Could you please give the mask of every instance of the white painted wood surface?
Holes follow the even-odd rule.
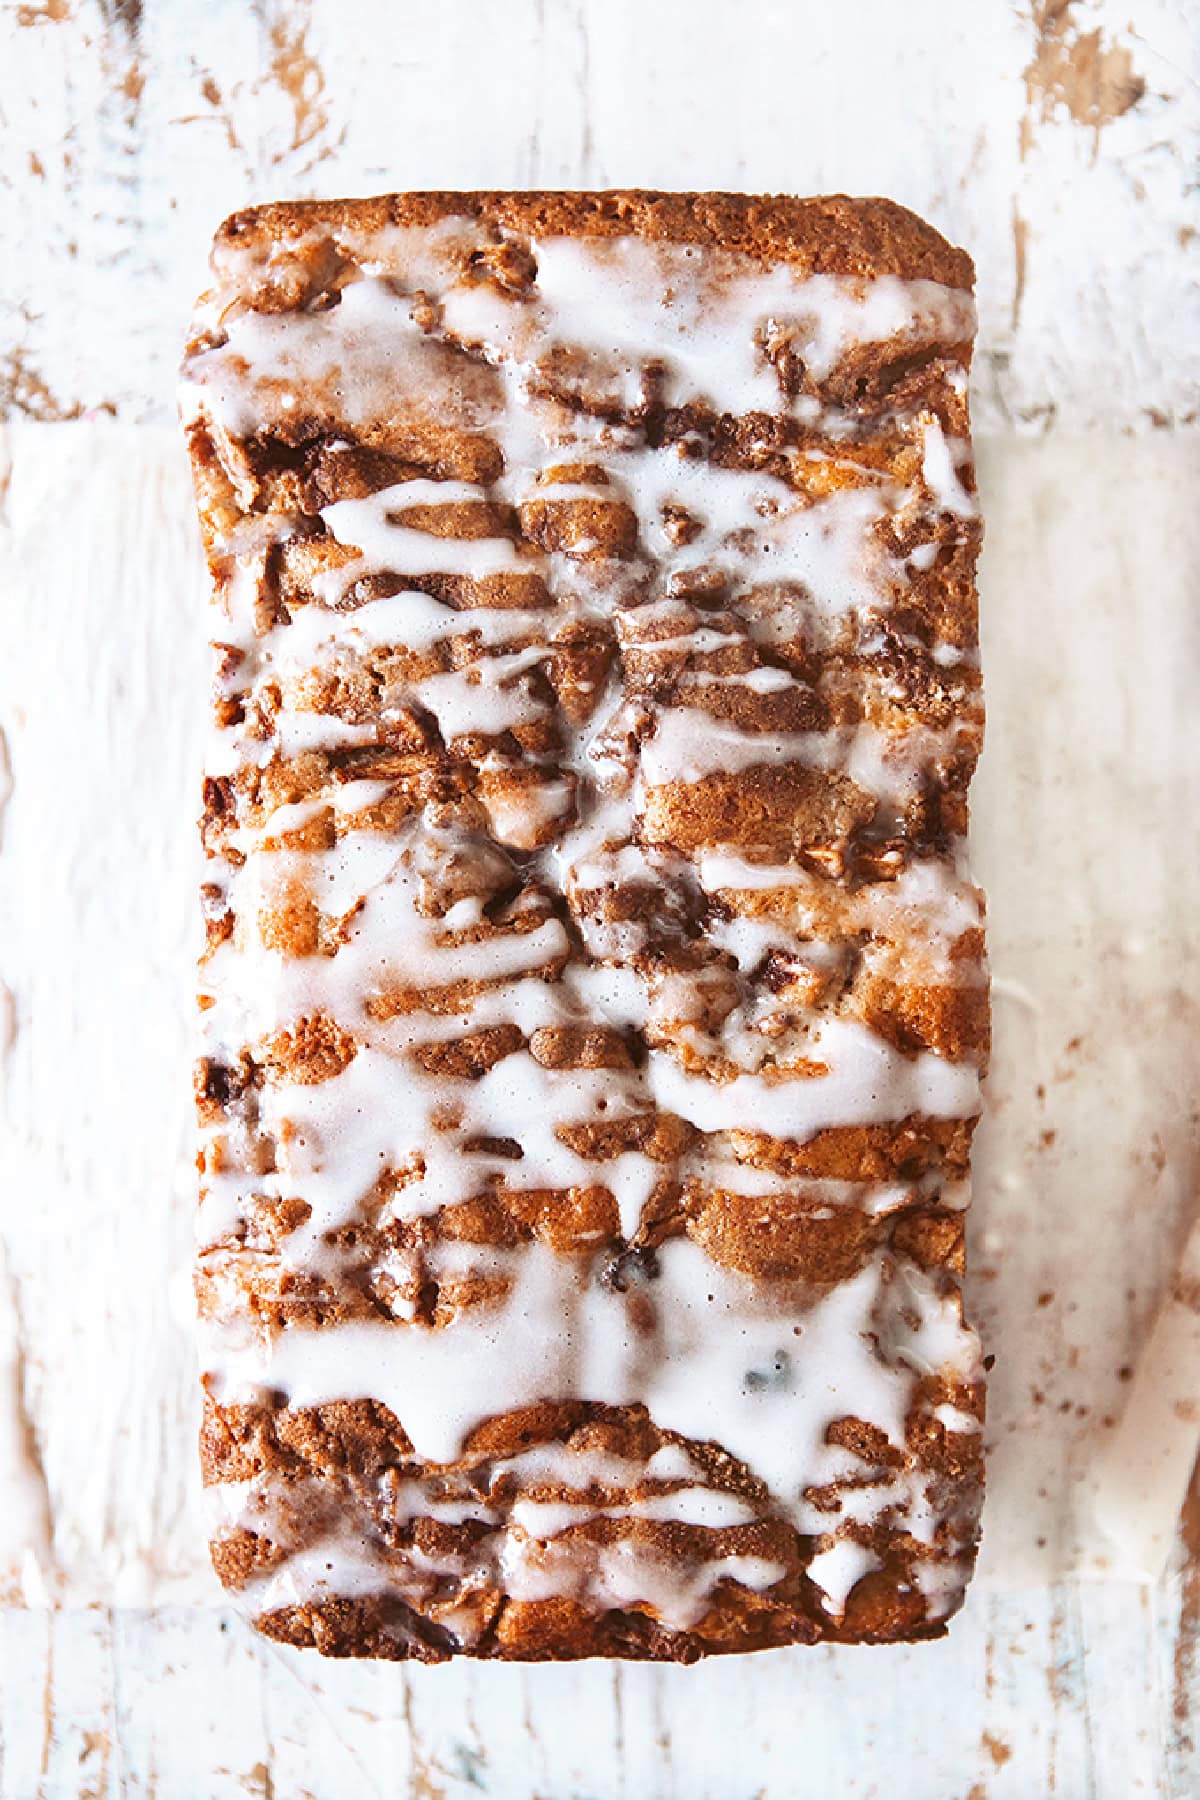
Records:
[[[33,0],[0,13],[0,380],[12,421],[0,457],[0,1033],[0,1241],[13,1295],[0,1288],[0,1447],[31,1440],[44,1481],[20,1530],[35,1551],[44,1506],[54,1553],[3,1571],[35,1601],[42,1580],[61,1609],[0,1607],[0,1797],[280,1795],[542,1796],[542,1800],[840,1796],[972,1800],[1194,1795],[1200,1786],[1191,1715],[1199,1694],[1200,1500],[1159,1589],[1104,1577],[1102,1543],[1076,1523],[1074,1497],[1122,1397],[1197,1201],[1200,858],[1189,826],[1200,798],[1196,377],[1200,370],[1196,92],[1200,11],[1191,0],[1034,0],[861,0],[841,10],[763,0],[532,0],[434,7],[374,0]],[[976,405],[989,536],[983,593],[991,738],[976,791],[976,864],[991,891],[997,1062],[980,1160],[971,1298],[993,1350],[991,1493],[982,1579],[948,1643],[909,1650],[785,1652],[686,1671],[336,1668],[259,1643],[217,1605],[194,1511],[192,1368],[180,1281],[189,1239],[187,1040],[204,591],[181,451],[169,424],[171,367],[214,223],[250,198],[430,185],[621,184],[893,192],[971,247],[979,262],[982,333]],[[14,1563],[15,1510],[0,1503],[0,1559]]]
[[[1146,425],[1195,417],[1200,358],[1196,288],[1200,202],[1194,178],[1200,14],[1192,0],[861,0],[839,9],[792,0],[394,0],[10,0],[0,83],[6,183],[0,242],[13,309],[0,327],[0,363],[19,402],[45,417],[98,408],[142,421],[167,418],[182,322],[201,279],[212,223],[254,198],[425,187],[628,185],[886,193],[924,212],[978,258],[982,333],[975,406],[980,429]]]
[[[691,1670],[604,1666],[414,1669],[308,1663],[251,1638],[237,1622],[186,1610],[11,1614],[0,1640],[0,1674],[10,1715],[27,1717],[4,1762],[5,1794],[100,1794],[334,1800],[452,1800],[857,1800],[1073,1800],[1195,1793],[1194,1761],[1169,1749],[1171,1670],[1158,1662],[1163,1622],[1156,1601],[1141,1588],[1113,1586],[999,1598],[984,1593],[945,1643],[899,1650],[825,1649],[714,1661]],[[52,1723],[44,1724],[46,1692],[54,1694]]]

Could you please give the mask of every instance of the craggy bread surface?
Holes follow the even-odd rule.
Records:
[[[217,1571],[270,1635],[338,1655],[667,1658],[834,1638],[879,1641],[939,1635],[971,1572],[981,1489],[979,1353],[959,1302],[969,1146],[988,1031],[981,902],[965,871],[966,795],[982,732],[973,577],[979,537],[969,442],[970,259],[891,202],[636,194],[425,194],[256,208],[222,227],[185,363],[184,410],[215,597],[214,733],[205,787],[199,1297],[207,1374],[203,1455]]]

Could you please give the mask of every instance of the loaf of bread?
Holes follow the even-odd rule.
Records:
[[[673,1660],[794,1643],[933,1638],[959,1603],[974,1557],[981,1489],[982,1363],[960,1303],[969,1149],[989,1031],[981,898],[964,868],[967,790],[982,738],[974,571],[980,536],[968,428],[972,264],[923,222],[889,202],[621,192],[432,194],[262,207],[224,224],[185,359],[183,407],[214,594],[214,727],[205,785],[198,1296],[205,1373],[202,1454],[217,1573],[270,1637],[337,1655],[559,1659],[598,1655]]]

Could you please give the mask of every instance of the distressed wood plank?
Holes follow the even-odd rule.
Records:
[[[122,1768],[116,1707],[115,1652],[112,1614],[99,1608],[61,1616],[70,1620],[69,1628],[63,1631],[59,1615],[43,1615],[48,1651],[42,1737],[39,1795],[78,1795],[80,1800],[105,1800],[121,1791]],[[35,1655],[42,1640],[35,1637],[32,1645]]]
[[[39,1729],[0,1738],[0,1794],[7,1800],[89,1794],[242,1800],[275,1794],[323,1800],[405,1794],[413,1800],[659,1800],[828,1800],[1026,1800],[1056,1793],[1068,1800],[1172,1800],[1195,1793],[1196,1762],[1168,1745],[1157,1648],[1162,1623],[1151,1600],[1131,1586],[1108,1585],[985,1596],[946,1643],[885,1652],[842,1648],[709,1663],[693,1670],[605,1667],[420,1671],[325,1664],[260,1642],[237,1620],[192,1608],[57,1614],[0,1612],[0,1715],[7,1724],[27,1704]]]
[[[0,382],[13,406],[50,418],[109,408],[128,420],[167,420],[180,334],[214,225],[225,212],[256,199],[424,186],[645,185],[893,193],[969,245],[979,261],[982,325],[976,411],[980,429],[1119,428],[1195,420],[1200,357],[1200,191],[1190,179],[1197,133],[1200,14],[1188,0],[1072,0],[1065,6],[982,0],[968,8],[911,0],[899,29],[893,0],[858,0],[853,31],[839,14],[757,0],[732,10],[721,0],[513,0],[482,13],[473,0],[444,0],[434,19],[422,0],[397,0],[381,14],[375,0],[173,0],[173,5],[117,6],[110,0],[60,0],[10,7],[0,20],[0,113],[4,118],[0,255],[20,272],[11,316],[0,322]],[[88,294],[83,330],[69,296]]]
[[[982,446],[991,541],[984,574],[992,739],[975,802],[1000,988],[994,1108],[982,1147],[974,1303],[1000,1356],[993,1387],[993,1477],[984,1580],[949,1643],[906,1652],[789,1654],[691,1671],[342,1669],[272,1649],[211,1608],[0,1614],[0,1796],[292,1794],[643,1800],[761,1794],[964,1800],[1194,1795],[1199,1786],[1200,1531],[1193,1498],[1178,1566],[1156,1596],[1118,1582],[1047,1586],[1079,1557],[1068,1497],[1135,1359],[1196,1191],[1195,1095],[1186,1082],[1198,1014],[1195,855],[1161,821],[1196,814],[1195,641],[1183,631],[1198,560],[1194,460],[1181,444],[1073,445],[1060,438],[1040,449]],[[769,3],[508,0],[502,22],[465,0],[379,9],[374,0],[186,0],[34,0],[0,19],[0,246],[16,306],[0,312],[0,390],[15,413],[168,421],[177,344],[216,218],[255,197],[424,185],[651,184],[891,191],[970,244],[980,262],[982,334],[976,415],[986,431],[1195,423],[1200,192],[1190,185],[1200,16],[1188,0],[954,7],[938,0],[861,0],[854,22]],[[60,1566],[76,1599],[211,1597],[194,1506],[191,1354],[164,1296],[186,1253],[186,1005],[195,737],[202,697],[198,572],[185,479],[173,434],[19,433],[0,523],[0,712],[18,783],[0,850],[0,977],[16,995],[0,1110],[0,1215],[29,1349],[19,1387],[47,1473]],[[107,960],[93,988],[123,1019],[121,1060],[95,1001],[80,1008],[80,963],[36,947],[64,942]],[[1095,972],[1106,981],[1109,1038],[1095,1037]],[[52,1257],[56,1221],[72,1220],[71,1258]],[[101,897],[75,946],[79,892]],[[1077,796],[1078,835],[1062,836],[1066,793]]]
[[[0,1231],[16,1291],[25,1405],[50,1503],[56,1556],[69,1599],[136,1602],[196,1587],[204,1572],[192,1453],[198,1410],[186,1286],[191,1232],[190,969],[197,940],[195,812],[208,661],[203,642],[203,579],[182,455],[172,435],[44,425],[15,432],[0,535],[0,719],[13,773],[0,852],[0,984],[11,998],[12,1030],[0,1061]]]
[[[975,866],[989,896],[990,949],[995,977],[996,1046],[976,1164],[978,1204],[970,1227],[973,1309],[997,1359],[989,1398],[989,1509],[982,1568],[1002,1579],[1049,1580],[1082,1562],[1097,1569],[1095,1542],[1080,1544],[1073,1497],[1098,1435],[1121,1411],[1125,1382],[1164,1289],[1198,1198],[1194,1048],[1200,1017],[1200,951],[1190,922],[1200,907],[1200,860],[1174,820],[1191,817],[1200,799],[1200,746],[1192,722],[1196,656],[1189,597],[1200,562],[1200,524],[1182,496],[1200,478],[1200,445],[1155,438],[1129,455],[1118,441],[982,446],[981,473],[990,534],[981,577],[982,655],[988,678],[989,736],[973,796]]]
[[[31,1610],[0,1608],[0,1797],[4,1800],[21,1800],[42,1790],[49,1760],[57,1710],[55,1639],[56,1616],[42,1609]]]

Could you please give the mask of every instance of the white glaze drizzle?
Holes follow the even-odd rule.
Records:
[[[536,243],[537,287],[524,303],[459,279],[453,259],[473,229],[454,220],[430,231],[387,230],[356,246],[363,269],[330,312],[212,316],[225,340],[193,357],[183,410],[235,438],[274,423],[335,384],[339,416],[352,430],[375,424],[385,391],[392,409],[492,435],[506,466],[495,484],[411,479],[322,508],[329,537],[355,554],[311,582],[315,601],[260,629],[254,543],[222,596],[249,722],[217,732],[209,772],[221,776],[280,754],[371,745],[406,705],[433,716],[444,744],[562,721],[540,680],[551,656],[580,627],[614,631],[628,668],[802,641],[825,648],[888,609],[908,578],[875,529],[892,512],[915,507],[968,519],[975,506],[957,471],[969,453],[927,415],[914,425],[922,477],[911,490],[845,456],[797,452],[791,468],[832,466],[850,482],[812,495],[773,474],[728,470],[540,399],[539,372],[556,346],[586,351],[595,378],[630,406],[643,394],[649,355],[662,362],[661,398],[736,414],[784,412],[838,437],[846,422],[810,395],[785,396],[764,347],[785,338],[818,384],[859,344],[970,337],[970,296],[930,283],[809,277],[632,238]],[[855,1017],[803,1012],[770,1047],[744,1006],[707,1028],[704,981],[648,974],[636,923],[581,925],[595,962],[580,961],[552,913],[524,931],[493,929],[476,895],[432,917],[421,902],[424,865],[477,847],[426,818],[393,835],[346,822],[389,792],[386,783],[348,783],[332,849],[263,849],[263,838],[303,829],[326,804],[285,808],[230,837],[239,859],[220,884],[239,926],[205,968],[205,1045],[218,1062],[314,1016],[349,1032],[355,1052],[340,1073],[315,1082],[270,1077],[259,1091],[257,1132],[275,1145],[270,1172],[244,1168],[237,1124],[214,1127],[199,1234],[205,1246],[235,1238],[252,1202],[301,1193],[311,1212],[277,1247],[280,1266],[337,1277],[328,1234],[354,1222],[382,1174],[408,1170],[382,1215],[397,1221],[429,1216],[499,1178],[511,1189],[607,1187],[630,1239],[665,1167],[637,1150],[595,1161],[565,1143],[560,1127],[670,1112],[705,1134],[741,1128],[801,1141],[830,1126],[970,1116],[978,1106],[975,1063],[900,1052]],[[550,1396],[646,1405],[660,1428],[719,1443],[764,1480],[785,1516],[824,1545],[808,1567],[835,1615],[874,1554],[833,1531],[839,1517],[864,1527],[895,1510],[923,1542],[934,1525],[918,1479],[905,1468],[845,1490],[833,1517],[806,1501],[806,1490],[862,1473],[854,1455],[824,1441],[831,1420],[856,1415],[902,1447],[916,1377],[976,1378],[975,1340],[921,1272],[879,1255],[825,1295],[752,1284],[679,1238],[660,1250],[650,1340],[584,1254],[438,1243],[430,1266],[497,1277],[503,1295],[433,1333],[399,1296],[392,1324],[356,1322],[255,1336],[231,1270],[213,1265],[206,1349],[209,1387],[226,1402],[281,1388],[296,1407],[368,1394],[391,1406],[428,1462],[451,1462],[482,1418]],[[507,751],[479,765],[502,779],[485,802],[494,836],[525,851],[576,808],[575,822],[534,865],[538,879],[572,892],[638,880],[669,894],[680,860],[632,841],[647,790],[762,766],[801,764],[849,777],[884,805],[904,806],[953,736],[865,724],[785,734],[736,727],[689,703],[653,704],[633,772],[610,769],[621,715],[604,711],[550,750],[517,758],[540,779],[506,791]],[[596,1519],[679,1520],[713,1532],[756,1515],[742,1499],[700,1487],[681,1447],[657,1453],[693,1485],[621,1503],[522,1497],[512,1506],[499,1564],[514,1598],[571,1595],[597,1607],[643,1604],[681,1630],[696,1622],[723,1578],[762,1591],[786,1573],[767,1558],[717,1554],[683,1569],[626,1537],[581,1556],[575,1529]],[[772,952],[825,969],[819,883],[797,863],[772,866],[720,848],[702,855],[685,878],[740,905],[769,894],[773,912],[712,927],[711,940],[747,975]],[[978,896],[948,858],[924,860],[841,901],[860,929],[922,952],[943,982],[975,979],[951,967],[949,949],[980,921]],[[603,555],[603,536],[537,552],[506,534],[444,538],[405,517],[414,508],[531,501],[631,509],[640,546],[629,563]],[[334,1536],[299,1549],[254,1594],[260,1608],[393,1586],[423,1596],[439,1571]],[[673,1023],[674,1038],[634,1068],[547,1068],[529,1052],[529,1034],[601,1019],[620,1031]],[[374,576],[539,577],[554,602],[547,610],[446,604],[412,587],[349,607],[360,580]],[[354,673],[393,649],[435,656],[366,722],[315,708],[310,671]],[[336,953],[299,957],[268,950],[255,928],[296,884],[342,932]],[[516,1024],[525,1040],[477,1078],[426,1071],[419,1056],[470,1031]],[[766,1203],[797,1185],[705,1145],[672,1174]],[[884,1214],[912,1194],[904,1185],[801,1183],[809,1206]],[[692,673],[689,700],[735,688],[781,696],[797,679],[770,664]],[[772,604],[712,618],[672,593],[703,570],[735,597],[770,588]],[[489,367],[459,390],[447,378],[439,332],[479,347]],[[434,1501],[415,1483],[392,1498],[396,1517],[494,1517]],[[510,1460],[521,1479],[567,1480],[552,1444]],[[427,1010],[431,990],[483,981],[458,1007]],[[419,998],[385,1018],[366,1002],[398,985]],[[739,1072],[698,1073],[681,1054],[700,1046]],[[974,1416],[946,1403],[936,1415],[947,1429],[970,1430]],[[570,461],[603,466],[603,480],[549,474]],[[521,1160],[467,1145],[518,1136]],[[645,597],[646,556],[652,556],[662,597]],[[441,295],[432,331],[417,301]],[[919,571],[934,551],[919,544],[906,563]],[[269,732],[253,723],[268,695]]]

